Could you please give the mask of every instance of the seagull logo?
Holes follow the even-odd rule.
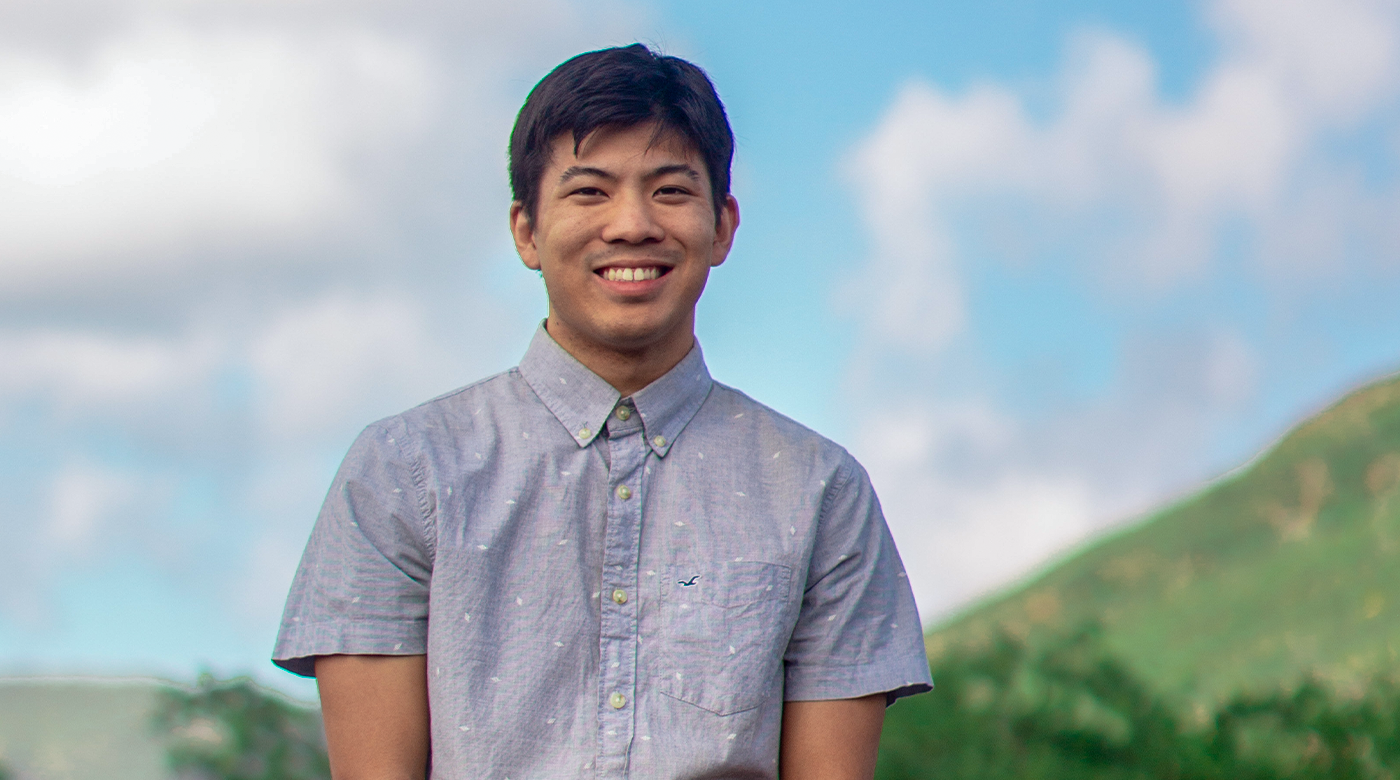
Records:
[[[684,587],[689,587],[695,585],[697,580],[700,575],[694,575],[688,580],[679,580],[678,584]]]

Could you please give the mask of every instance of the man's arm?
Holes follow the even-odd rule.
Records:
[[[429,718],[427,689],[426,656],[331,655],[316,657],[315,666],[333,780],[423,780],[429,756]]]
[[[886,704],[886,694],[880,693],[855,699],[812,701],[792,701],[784,702],[780,754],[780,776],[785,780],[869,780],[873,777]]]

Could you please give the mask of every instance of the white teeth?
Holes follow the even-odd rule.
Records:
[[[627,282],[652,280],[658,278],[661,274],[659,267],[646,267],[644,268],[608,268],[603,271],[604,278],[610,281],[623,281]]]

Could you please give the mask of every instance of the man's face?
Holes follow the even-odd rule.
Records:
[[[653,142],[654,125],[627,127],[605,127],[586,137],[575,155],[572,137],[566,133],[554,139],[552,161],[542,174],[535,220],[529,221],[518,202],[511,208],[511,228],[524,265],[543,272],[550,304],[547,328],[555,340],[572,352],[586,351],[636,355],[656,348],[688,350],[693,338],[694,309],[711,268],[725,261],[738,223],[737,201],[727,195],[717,223],[706,166],[689,144],[671,135]]]

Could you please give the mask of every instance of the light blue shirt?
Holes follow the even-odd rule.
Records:
[[[889,700],[931,688],[920,624],[907,579],[866,473],[844,449],[710,377],[698,346],[667,374],[627,399],[577,361],[540,328],[520,366],[369,426],[353,445],[331,487],[294,581],[274,654],[276,663],[298,674],[313,674],[313,656],[331,654],[427,654],[433,778],[775,778],[783,701],[852,698],[886,691]]]

